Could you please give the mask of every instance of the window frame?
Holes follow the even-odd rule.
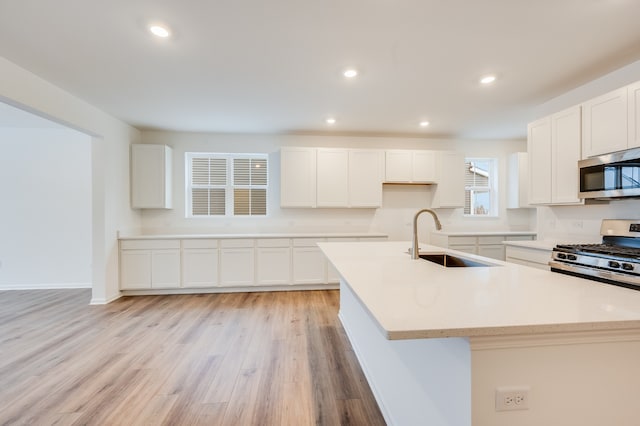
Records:
[[[269,156],[265,153],[228,153],[206,152],[185,152],[185,217],[190,219],[241,218],[263,218],[269,216]],[[226,181],[224,185],[219,184],[217,185],[210,184],[206,185],[193,185],[192,181],[193,171],[193,158],[220,159],[224,159],[226,168]],[[213,215],[209,214],[205,215],[193,215],[193,188],[220,188],[225,190],[225,214]],[[235,189],[265,189],[265,214],[247,214],[237,215],[234,211],[234,197]],[[249,184],[240,184],[236,185],[234,181],[234,159],[264,160],[266,170],[265,175],[265,185]]]
[[[499,207],[498,202],[499,198],[498,181],[498,171],[499,159],[494,157],[465,157],[464,161],[465,167],[465,173],[468,164],[472,164],[475,162],[488,162],[490,167],[487,185],[467,185],[465,177],[465,205],[463,208],[463,216],[471,218],[494,218],[499,217]],[[488,214],[478,214],[474,213],[473,202],[475,195],[480,192],[488,192],[489,196],[490,208]],[[469,199],[469,213],[465,213],[467,199],[466,192],[470,190]]]

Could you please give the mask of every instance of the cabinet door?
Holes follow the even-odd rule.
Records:
[[[628,123],[629,127],[628,140],[628,147],[631,148],[640,147],[640,82],[639,82],[632,85],[628,86]]]
[[[509,154],[508,165],[507,198],[507,208],[511,209],[522,208],[529,208],[528,195],[529,184],[528,179],[528,155],[525,151]]]
[[[437,181],[436,172],[436,153],[432,151],[414,151],[412,158],[412,178],[413,182],[429,183]]]
[[[391,150],[385,152],[385,182],[412,182],[412,151]]]
[[[382,203],[382,152],[377,150],[349,150],[349,203],[350,207],[380,207]]]
[[[254,248],[222,248],[220,251],[220,282],[221,286],[251,286],[255,284],[254,273]]]
[[[151,269],[151,288],[180,288],[180,249],[168,249],[166,250],[152,250]]]
[[[450,152],[446,151],[437,153],[437,183],[432,202],[432,207],[437,208],[455,208],[464,207],[465,200],[464,167],[464,155],[457,152]]]
[[[218,285],[218,249],[214,248],[191,248],[183,250],[183,287],[193,288],[204,287],[213,287]]]
[[[581,112],[580,105],[553,115],[551,119],[552,123],[552,172],[551,176],[552,186],[552,203],[583,203],[578,197],[579,183],[579,170],[577,164],[581,157]]]
[[[477,254],[477,246],[475,245],[451,245],[447,248],[458,251],[471,254]]]
[[[477,254],[481,256],[499,260],[505,260],[505,250],[504,245],[500,244],[496,244],[494,245],[479,245]]]
[[[583,158],[626,149],[627,147],[628,130],[627,125],[628,117],[627,94],[627,88],[625,87],[583,103],[584,120],[583,143]]]
[[[348,187],[348,172],[349,154],[348,150],[342,149],[325,149],[319,148],[316,154],[317,191],[316,195],[317,199],[316,204],[319,207],[348,207],[349,202],[348,198],[349,194]]]
[[[120,269],[121,273],[120,280],[120,287],[122,290],[133,289],[151,289],[151,250],[122,250],[120,256]]]
[[[549,116],[545,118],[534,122],[528,125],[528,143],[529,165],[529,202],[532,204],[549,204],[551,201],[551,179],[552,143],[551,120]]]
[[[260,285],[287,285],[291,283],[291,249],[288,247],[259,247],[257,250],[257,283]]]
[[[324,284],[326,281],[326,261],[322,252],[318,247],[293,247],[293,280],[294,284]]]
[[[172,208],[171,188],[172,182],[171,176],[172,152],[170,147],[163,145],[132,144],[131,148],[131,200],[132,208]]]
[[[316,148],[281,148],[281,207],[316,207]]]

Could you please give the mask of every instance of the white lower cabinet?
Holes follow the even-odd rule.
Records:
[[[255,285],[254,260],[255,258],[254,239],[240,239],[238,240],[221,240],[220,257],[220,285],[225,287],[236,286],[250,286]]]
[[[326,283],[327,262],[323,253],[317,245],[318,242],[324,241],[324,239],[318,239],[302,238],[293,240],[293,278],[293,284],[322,284]]]
[[[181,265],[179,240],[142,240],[138,241],[122,241],[120,247],[121,251],[120,255],[121,289],[159,289],[180,287],[180,277]]]
[[[534,240],[535,236],[531,234],[512,234],[508,235],[504,234],[488,235],[449,235],[438,233],[431,233],[431,244],[442,247],[499,260],[505,260],[505,252],[504,241],[521,241]]]
[[[514,263],[539,269],[549,270],[550,268],[548,263],[551,259],[552,253],[551,249],[525,247],[521,246],[514,246],[506,245],[506,262]]]
[[[126,291],[148,291],[152,293],[154,289],[171,290],[213,289],[223,287],[254,287],[337,284],[340,276],[327,261],[317,243],[326,241],[337,242],[386,240],[385,236],[360,236],[356,237],[303,238],[293,237],[276,238],[192,238],[172,239],[124,239],[120,241],[120,289]]]
[[[151,264],[151,275],[152,279],[151,288],[173,288],[180,287],[181,280],[180,275],[181,260],[180,259],[180,249],[155,250],[152,251]]]
[[[257,240],[256,257],[256,269],[257,267],[256,280],[258,285],[287,285],[291,283],[291,248],[289,239],[266,239],[264,240]]]
[[[121,289],[151,289],[151,250],[122,250],[120,257],[120,270],[121,276],[120,285]]]
[[[214,287],[219,285],[218,241],[209,239],[195,239],[191,240],[183,240],[182,267],[183,276],[182,279],[182,287],[189,288],[199,288]]]

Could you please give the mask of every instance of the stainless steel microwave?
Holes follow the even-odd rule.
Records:
[[[579,198],[588,199],[614,199],[630,197],[640,197],[640,148],[636,148],[582,160],[578,162],[580,183]]]

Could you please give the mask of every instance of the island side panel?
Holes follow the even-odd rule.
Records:
[[[640,330],[611,331],[607,332],[564,333],[555,335],[538,335],[506,337],[493,339],[472,338],[472,418],[474,426],[537,426],[541,425],[592,426],[612,425],[621,426],[637,426],[640,421],[640,405],[637,400],[640,393]],[[529,386],[529,410],[496,412],[495,405],[495,392],[497,387],[516,387]]]
[[[347,284],[341,279],[340,288],[340,311],[339,316],[387,423],[391,426],[427,424],[432,426],[471,425],[471,358],[468,338],[391,340],[387,339],[375,321],[363,306]]]

